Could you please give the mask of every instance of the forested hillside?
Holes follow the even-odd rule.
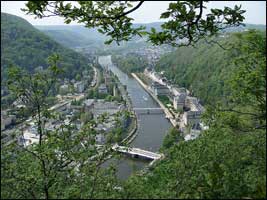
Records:
[[[87,59],[83,56],[79,54],[72,50],[66,48],[61,45],[35,28],[29,23],[25,20],[19,17],[9,14],[1,13],[1,76],[1,81],[6,75],[6,71],[9,65],[16,65],[21,67],[29,71],[29,72],[33,72],[35,68],[41,66],[44,68],[48,67],[47,59],[50,55],[54,53],[58,53],[61,59],[59,66],[65,69],[65,76],[68,78],[73,78],[77,72],[87,67]]]
[[[165,139],[162,150],[166,157],[149,171],[146,175],[134,176],[126,182],[124,193],[127,197],[136,198],[158,198],[201,199],[251,199],[266,198],[266,37],[264,32],[248,31],[237,35],[234,46],[228,52],[235,52],[229,56],[216,46],[208,48],[206,44],[200,44],[200,49],[187,48],[179,49],[169,57],[164,57],[166,73],[180,83],[189,84],[192,80],[194,91],[198,89],[203,98],[207,93],[212,97],[205,100],[218,99],[224,84],[215,84],[219,81],[224,81],[230,91],[225,98],[226,103],[213,106],[206,106],[207,110],[203,117],[204,121],[210,127],[198,139],[191,141],[182,141],[176,136],[180,135],[173,130]],[[219,90],[211,90],[213,84]],[[235,38],[227,38],[232,40]]]
[[[132,73],[133,72],[143,72],[144,69],[148,66],[148,62],[142,57],[139,55],[135,53],[130,53],[125,56],[119,55],[112,55],[112,62],[117,66],[124,72],[128,74]]]
[[[82,47],[90,45],[90,46],[94,46],[94,48],[98,48],[103,46],[104,44],[105,36],[99,33],[98,33],[96,29],[89,29],[82,26],[58,25],[49,26],[34,26],[42,32],[49,36],[59,43],[65,46],[70,48],[82,46]]]
[[[182,87],[185,87],[191,90],[195,96],[199,97],[204,103],[213,103],[218,100],[223,101],[224,97],[229,93],[226,82],[232,76],[235,71],[236,66],[233,65],[233,61],[237,56],[238,52],[233,49],[231,45],[236,43],[238,41],[235,32],[215,39],[228,50],[223,50],[220,46],[214,43],[213,44],[209,44],[204,41],[199,42],[195,47],[185,47],[179,48],[174,52],[167,54],[160,59],[155,68],[158,71],[165,71],[165,75],[166,77]]]

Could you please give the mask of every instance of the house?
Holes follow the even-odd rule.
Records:
[[[176,110],[178,109],[182,109],[182,111],[184,106],[185,106],[186,93],[181,93],[180,95],[176,96],[174,96],[173,101],[173,106]]]
[[[179,96],[180,94],[184,94],[185,93],[186,95],[186,89],[182,87],[183,88],[174,87],[176,86],[171,86],[170,91],[171,89],[172,94],[175,96]]]
[[[98,89],[98,92],[103,94],[107,94],[108,93],[107,88],[105,84],[101,84]]]
[[[98,133],[100,134],[96,134],[95,139],[97,144],[104,144],[105,142],[105,137],[103,133]]]
[[[3,130],[10,125],[14,123],[15,123],[16,117],[15,115],[1,115],[1,131]]]
[[[154,83],[153,81],[150,87],[152,91],[156,96],[161,95],[169,95],[170,93],[170,91],[168,87],[159,83],[154,81]]]
[[[199,124],[200,122],[202,112],[200,111],[187,111],[189,112],[185,112],[183,115],[183,120],[185,125],[187,125],[191,124],[193,126]]]
[[[84,105],[85,109],[86,112],[90,111],[94,106],[94,104],[95,100],[93,99],[88,99],[84,101]]]
[[[204,111],[204,107],[201,105],[196,97],[191,97],[187,96],[186,98],[185,105],[186,107],[190,108],[191,111],[199,111],[203,112]]]
[[[79,81],[81,82],[77,82],[74,84],[74,88],[75,88],[77,92],[82,93],[84,91],[85,87],[85,85],[83,81]]]

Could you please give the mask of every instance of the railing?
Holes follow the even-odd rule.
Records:
[[[114,145],[113,145],[112,149],[116,151],[123,152],[121,153],[126,153],[134,155],[136,155],[148,158],[155,160],[159,159],[163,156],[160,154],[159,154],[152,152],[144,150],[138,148],[134,148],[130,147],[120,146],[116,144]]]

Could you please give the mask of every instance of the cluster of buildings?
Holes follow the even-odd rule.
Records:
[[[199,134],[201,130],[205,128],[201,122],[201,116],[204,111],[204,107],[200,104],[198,98],[190,96],[190,92],[186,89],[171,84],[166,78],[162,76],[162,73],[158,73],[151,69],[147,68],[144,73],[153,81],[149,87],[149,89],[157,96],[163,95],[168,97],[170,101],[174,110],[179,112],[179,115],[175,115],[173,112],[173,115],[179,123],[179,127],[182,132],[185,132],[186,128],[190,126],[191,130],[189,131],[194,134]]]
[[[146,45],[138,48],[129,48],[129,50],[121,54],[127,55],[125,54],[137,54],[137,55],[142,57],[146,59],[147,60],[149,65],[154,66],[158,60],[159,60],[162,55],[173,51],[174,49],[175,48],[168,45],[154,46],[150,45]]]
[[[78,82],[73,82],[74,87],[79,94],[63,96],[57,95],[61,97],[61,101],[49,109],[58,112],[58,117],[54,119],[49,119],[49,121],[43,122],[44,130],[49,131],[55,130],[64,124],[69,125],[73,125],[76,127],[75,131],[81,130],[80,129],[87,121],[82,119],[91,116],[89,120],[93,119],[96,121],[96,125],[94,128],[97,132],[95,139],[97,143],[102,144],[106,142],[107,135],[111,134],[112,130],[119,127],[118,123],[119,121],[122,128],[126,128],[129,119],[125,114],[126,107],[124,103],[120,103],[116,101],[110,101],[102,99],[86,99],[83,92],[86,86],[83,80]],[[18,143],[25,146],[39,141],[38,130],[37,126],[34,124],[32,118],[26,122],[22,129],[24,135],[18,136]],[[116,82],[113,79],[111,72],[107,70],[103,70],[103,83],[99,85],[98,92],[104,94],[108,94],[108,86]],[[11,117],[8,122],[7,117],[1,113],[1,123],[11,123]],[[118,95],[118,88],[115,88],[116,84],[114,84],[113,91],[114,95]],[[83,114],[88,114],[87,117],[82,117]],[[60,87],[65,89],[65,84]],[[83,77],[87,76],[83,73]],[[65,100],[62,100],[64,96]],[[68,80],[63,80],[66,82]],[[105,118],[103,121],[103,116]]]
[[[15,124],[16,120],[16,116],[11,114],[9,114],[9,110],[1,110],[1,131],[4,130],[10,126],[14,124]]]
[[[71,80],[65,79],[64,80],[59,88],[59,93],[63,95],[64,94],[76,92],[76,93],[80,93],[84,92],[85,88],[86,88],[90,85],[91,81],[91,76],[90,76],[88,71],[83,71],[81,81],[78,81],[74,79]],[[74,91],[71,90],[75,89],[74,90]]]
[[[70,125],[75,125],[76,129],[75,130],[77,131],[86,123],[81,120],[80,115],[82,113],[90,113],[97,123],[96,127],[94,127],[97,132],[95,139],[98,144],[104,144],[107,136],[114,128],[118,127],[117,122],[119,118],[123,128],[125,128],[127,124],[126,123],[128,119],[122,114],[125,109],[124,104],[119,103],[115,101],[113,102],[106,101],[102,99],[87,99],[82,101],[80,105],[72,105],[69,101],[69,103],[60,104],[55,110],[60,114],[58,118],[54,119],[50,119],[50,120],[44,123],[44,128],[46,131],[50,131],[54,130],[58,128],[63,124]],[[18,139],[19,144],[27,146],[28,145],[35,142],[38,142],[39,139],[37,126],[31,121],[27,126],[24,126],[23,131],[23,136],[20,136]],[[102,122],[100,119],[104,114],[107,118]]]

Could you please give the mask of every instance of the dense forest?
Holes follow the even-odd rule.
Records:
[[[1,81],[7,75],[6,71],[9,65],[16,65],[21,67],[29,71],[29,72],[33,72],[35,68],[41,66],[44,68],[48,67],[47,59],[51,54],[56,53],[60,56],[59,66],[65,69],[65,77],[70,78],[74,78],[77,73],[78,72],[87,67],[87,59],[83,56],[79,54],[72,50],[66,48],[61,45],[35,28],[29,23],[25,20],[19,17],[9,14],[1,13],[1,76]]]
[[[148,63],[146,59],[135,53],[128,53],[128,54],[124,56],[122,55],[112,55],[112,62],[117,66],[124,72],[128,74],[132,73],[133,72],[142,72],[148,65]]]
[[[105,36],[104,36],[99,33],[98,33],[96,29],[88,29],[82,26],[76,26],[78,25],[73,26],[55,25],[53,26],[35,26],[36,28],[47,35],[52,38],[59,43],[65,46],[70,48],[79,47],[83,47],[90,46],[95,48],[99,48],[104,46],[104,42]]]
[[[199,84],[216,84],[220,80],[225,80],[228,87],[228,97],[224,100],[228,103],[207,107],[207,111],[203,118],[210,128],[198,139],[187,142],[179,140],[173,129],[165,139],[162,150],[167,157],[144,176],[134,176],[127,181],[126,188],[126,193],[133,198],[215,198],[266,198],[266,91],[266,38],[265,33],[257,31],[249,31],[235,35],[235,44],[230,51],[234,51],[235,55],[231,57],[219,52],[224,52],[217,46],[204,49],[205,44],[201,44],[199,49],[188,48],[179,49],[168,58],[170,63],[165,63],[165,69],[168,75],[172,74],[177,82],[191,83],[183,77],[179,71],[183,69],[187,76],[186,70],[193,74],[190,80],[195,83],[194,87],[199,87],[204,94],[208,93],[211,98],[216,99],[222,95],[218,92],[208,87],[204,88]],[[196,64],[201,63],[194,68],[192,63]]]
[[[164,55],[156,65],[155,67],[156,71],[164,71],[165,76],[174,83],[179,85],[179,86],[188,88],[193,94],[202,100],[202,102],[211,104],[217,101],[223,101],[225,97],[229,95],[229,88],[227,88],[227,79],[234,74],[236,67],[233,62],[239,52],[235,50],[229,51],[232,45],[236,43],[238,40],[236,33],[222,35],[215,40],[227,48],[227,50],[222,49],[220,46],[215,44],[216,43],[209,44],[205,41],[201,41],[194,47],[183,47],[179,48],[174,52]]]

